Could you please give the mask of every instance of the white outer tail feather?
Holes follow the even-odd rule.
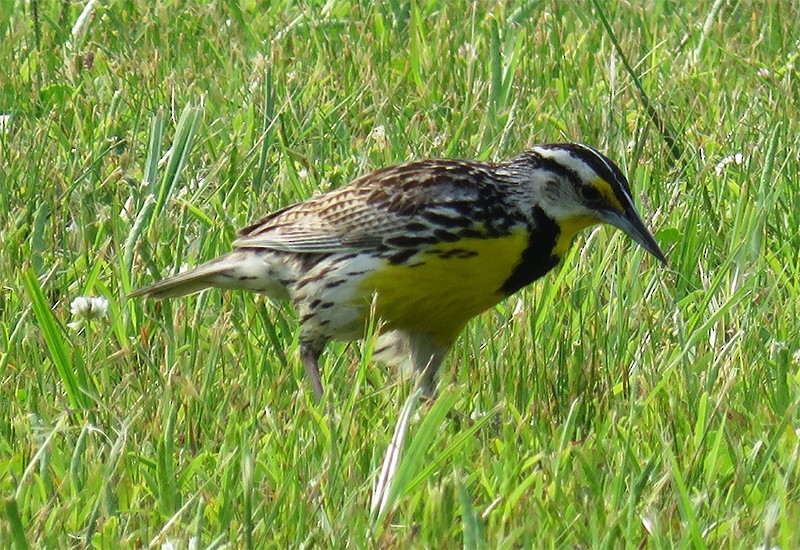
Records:
[[[236,268],[236,263],[223,257],[189,270],[164,279],[145,287],[138,289],[130,294],[129,298],[144,296],[159,299],[172,298],[192,294],[213,286],[219,286],[220,274],[226,271]]]
[[[236,250],[228,254],[192,269],[167,278],[133,292],[128,297],[146,296],[158,299],[170,298],[195,293],[210,287],[232,290],[238,289],[262,293],[278,299],[289,299],[289,291],[280,280],[294,280],[297,275],[293,271],[294,266],[278,261],[265,251]]]

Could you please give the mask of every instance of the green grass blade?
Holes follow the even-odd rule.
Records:
[[[658,110],[649,97],[623,49],[618,38],[605,13],[604,7],[599,0],[593,0],[596,12],[627,72],[631,78],[638,93],[639,98],[643,107],[664,140],[675,162],[682,162],[684,152],[683,146],[671,125]]]
[[[145,200],[138,214],[123,246],[123,262],[122,271],[127,274],[132,273],[133,263],[133,256],[136,245],[143,232],[149,224],[155,210],[156,202],[152,195],[148,195]],[[126,292],[132,289],[125,288]]]
[[[384,510],[384,514],[388,512],[402,495],[413,487],[417,471],[428,471],[424,468],[429,464],[426,459],[432,443],[447,415],[454,405],[458,398],[458,393],[454,391],[446,391],[439,395],[422,422],[403,456],[399,462]]]
[[[457,483],[457,490],[462,512],[463,536],[463,546],[465,550],[480,550],[488,547],[485,531],[481,520],[472,503],[472,500],[466,488],[461,483]]]
[[[148,192],[134,222],[123,246],[122,271],[125,277],[123,289],[127,292],[131,290],[128,277],[132,270],[133,262],[133,256],[137,242],[149,225],[157,203],[155,197],[159,191],[157,187],[158,168],[164,129],[164,112],[160,108],[151,120],[146,160],[142,184],[147,188]]]
[[[172,143],[166,168],[158,187],[154,195],[156,196],[155,215],[160,216],[177,184],[183,169],[186,165],[202,118],[202,108],[189,104],[183,110],[179,119],[175,135]]]
[[[17,550],[26,550],[29,546],[26,537],[24,528],[15,497],[7,497],[5,500],[5,515],[11,532],[11,536],[14,546]]]
[[[164,129],[164,121],[165,117],[163,109],[159,109],[152,117],[151,121],[150,130],[145,167],[142,184],[149,189],[149,194],[155,195],[157,191],[156,185],[158,173],[158,166],[160,160]]]
[[[707,547],[704,541],[694,510],[694,505],[688,491],[681,468],[669,445],[664,444],[663,450],[667,456],[670,467],[672,478],[675,483],[675,489],[678,499],[678,506],[687,525],[693,548],[702,549]]]
[[[262,136],[259,150],[257,166],[253,179],[253,188],[255,192],[263,191],[264,187],[264,181],[267,164],[267,158],[269,150],[273,145],[275,141],[275,126],[278,119],[275,112],[275,99],[273,79],[273,71],[268,69],[266,72],[263,85],[264,91],[264,107]]]
[[[81,388],[79,378],[89,378],[85,376],[82,377],[76,374],[71,351],[44,296],[37,277],[32,269],[27,269],[24,274],[23,283],[49,352],[57,372],[64,386],[70,405],[79,410],[87,405],[86,395],[82,392],[87,388]]]

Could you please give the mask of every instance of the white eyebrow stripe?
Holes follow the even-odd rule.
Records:
[[[555,160],[564,167],[574,172],[580,178],[587,182],[593,175],[596,176],[596,172],[585,162],[568,150],[557,148],[559,149],[542,148],[536,147],[533,149],[543,157]]]

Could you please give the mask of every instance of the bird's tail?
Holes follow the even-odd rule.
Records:
[[[150,285],[136,290],[127,296],[130,298],[145,296],[158,299],[177,297],[198,292],[210,287],[248,290],[267,294],[276,298],[287,298],[286,280],[292,280],[288,265],[274,265],[267,255],[249,251],[239,250],[210,261],[197,267],[156,282]]]

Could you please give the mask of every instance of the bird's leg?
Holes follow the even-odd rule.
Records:
[[[434,343],[430,335],[424,334],[410,334],[409,339],[411,346],[412,361],[415,372],[420,376],[420,380],[419,384],[425,398],[432,399],[435,394],[439,368],[447,351],[447,347]]]
[[[420,388],[423,393],[423,397],[427,399],[431,399],[435,396],[438,377],[438,369],[443,359],[432,356],[426,362],[424,367],[419,371],[421,375]]]
[[[322,400],[323,390],[319,368],[319,359],[324,346],[315,345],[310,343],[301,343],[300,347],[301,357],[305,368],[306,374],[314,391],[316,399],[319,403]]]

